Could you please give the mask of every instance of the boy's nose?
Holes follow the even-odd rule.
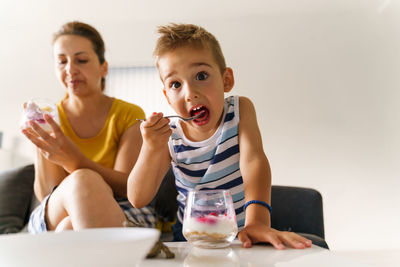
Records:
[[[190,85],[186,85],[185,87],[186,87],[185,93],[185,97],[186,101],[192,101],[194,99],[199,97],[198,92],[195,87]]]

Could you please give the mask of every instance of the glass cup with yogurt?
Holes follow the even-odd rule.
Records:
[[[231,195],[229,190],[201,190],[199,191],[192,191],[188,192],[186,205],[184,214],[183,227],[183,234],[187,240],[195,246],[205,248],[219,248],[228,247],[237,235],[238,231],[235,212]]]
[[[30,100],[24,104],[24,110],[22,115],[21,128],[26,129],[32,131],[30,124],[29,126],[29,121],[33,121],[37,123],[42,129],[49,133],[53,131],[51,127],[44,119],[44,114],[49,114],[59,125],[59,119],[57,107],[55,104],[48,100],[42,99],[37,99],[33,100]]]

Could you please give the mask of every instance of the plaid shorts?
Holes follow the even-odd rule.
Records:
[[[154,208],[150,206],[145,207],[140,209],[134,208],[126,198],[120,198],[116,200],[123,211],[127,219],[144,226],[148,228],[155,228],[156,224],[156,217]],[[51,193],[45,197],[45,198],[37,208],[31,213],[30,218],[28,225],[28,232],[33,234],[42,233],[47,231],[47,227],[45,219],[45,209],[47,205],[48,200],[51,195]]]

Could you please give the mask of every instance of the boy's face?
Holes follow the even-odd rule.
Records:
[[[232,70],[228,67],[222,74],[211,51],[206,48],[198,49],[190,47],[180,47],[159,57],[157,61],[158,68],[164,87],[163,91],[169,103],[178,115],[185,117],[189,117],[201,113],[200,117],[192,121],[182,123],[182,127],[186,135],[193,140],[202,140],[211,136],[215,132],[219,125],[223,113],[224,97],[224,92],[228,92],[232,89],[234,82]]]

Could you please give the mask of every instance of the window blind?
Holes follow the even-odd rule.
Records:
[[[133,103],[141,107],[145,112],[147,117],[153,112],[162,112],[165,114],[174,114],[174,111],[169,106],[162,91],[163,86],[158,74],[158,72],[155,66],[131,66],[127,67],[110,67],[106,80],[106,86],[105,93],[110,96],[118,98],[128,102]]]

